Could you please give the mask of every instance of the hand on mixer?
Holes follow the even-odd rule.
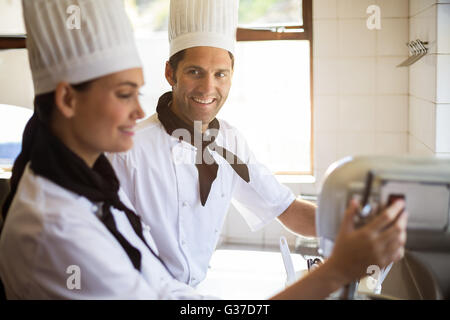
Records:
[[[385,209],[367,224],[357,229],[354,227],[354,218],[358,213],[360,209],[358,201],[352,200],[347,208],[332,254],[327,262],[334,267],[333,268],[339,278],[343,280],[344,284],[359,279],[367,274],[367,268],[372,265],[378,266],[380,269],[389,265],[390,263],[399,261],[404,256],[404,247],[406,243],[406,233],[407,219],[408,215],[405,209],[405,200],[398,200]]]

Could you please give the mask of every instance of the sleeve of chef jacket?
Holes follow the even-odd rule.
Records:
[[[37,290],[37,296],[48,295],[43,299],[177,299],[214,299],[214,297],[202,296],[195,292],[191,287],[172,278],[156,258],[144,260],[152,271],[149,280],[134,268],[124,251],[118,245],[106,229],[82,219],[73,219],[69,217],[61,221],[55,221],[45,224],[43,235],[38,241],[34,256],[35,265],[39,266],[33,272],[34,278],[29,287],[29,291]],[[79,270],[80,280],[79,290],[75,285],[74,278],[70,277],[75,274],[75,270]],[[74,270],[70,266],[76,266]],[[71,283],[74,287],[70,289]]]
[[[238,155],[248,166],[250,179],[249,183],[238,177],[233,195],[233,204],[244,218],[252,231],[256,231],[272,221],[287,209],[295,199],[295,196],[290,189],[279,182],[266,166],[256,160],[245,139],[241,133],[234,129],[236,134],[235,141]]]

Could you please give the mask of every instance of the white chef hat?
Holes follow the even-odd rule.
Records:
[[[239,0],[171,0],[170,7],[169,35],[170,49],[170,57],[178,52],[188,48],[200,46],[207,46],[219,48],[227,50],[234,54],[236,38],[236,33],[238,21],[238,14]]]
[[[135,43],[131,25],[125,12],[122,0],[22,0],[24,17],[27,33],[27,44],[29,59],[36,95],[53,91],[59,82],[66,81],[72,84],[76,84],[117,72],[142,66]]]

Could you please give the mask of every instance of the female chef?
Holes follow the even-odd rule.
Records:
[[[0,241],[0,274],[8,299],[109,298],[131,298],[160,299],[198,297],[191,288],[174,280],[161,262],[148,230],[119,194],[119,184],[112,168],[103,153],[125,151],[131,147],[136,121],[144,116],[138,100],[139,89],[144,83],[142,67],[135,45],[132,31],[121,0],[87,0],[83,1],[55,0],[23,0],[23,9],[27,32],[27,44],[35,91],[35,113],[27,125],[23,136],[22,151],[14,165],[11,183],[11,192],[3,208],[5,219]],[[75,4],[79,8],[80,28],[72,28],[66,19],[73,18],[66,14],[67,8]]]

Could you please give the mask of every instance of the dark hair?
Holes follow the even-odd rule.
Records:
[[[176,73],[179,63],[184,59],[187,48],[183,50],[178,52],[172,56],[170,57],[169,61],[168,61],[173,70],[174,74]],[[234,56],[229,50],[228,52],[232,62],[232,69],[234,69]]]
[[[56,107],[55,102],[55,91],[53,91],[49,93],[42,94],[35,96],[34,104],[35,112],[37,111],[39,114],[39,119],[48,125],[51,118],[45,118],[50,117],[54,107]],[[72,88],[79,92],[87,91],[91,86],[94,80],[88,81],[76,84],[71,84]]]
[[[30,160],[32,151],[34,144],[34,139],[41,125],[49,128],[52,113],[56,106],[55,103],[55,90],[53,92],[37,95],[34,100],[34,113],[28,122],[24,130],[22,138],[22,148],[21,152],[14,162],[10,184],[10,192],[5,200],[2,210],[3,220],[3,224],[5,223],[6,216],[15,194],[19,183],[27,164]],[[85,91],[89,89],[94,80],[78,83],[80,84],[70,85],[77,91]],[[0,226],[0,232],[2,227]]]

